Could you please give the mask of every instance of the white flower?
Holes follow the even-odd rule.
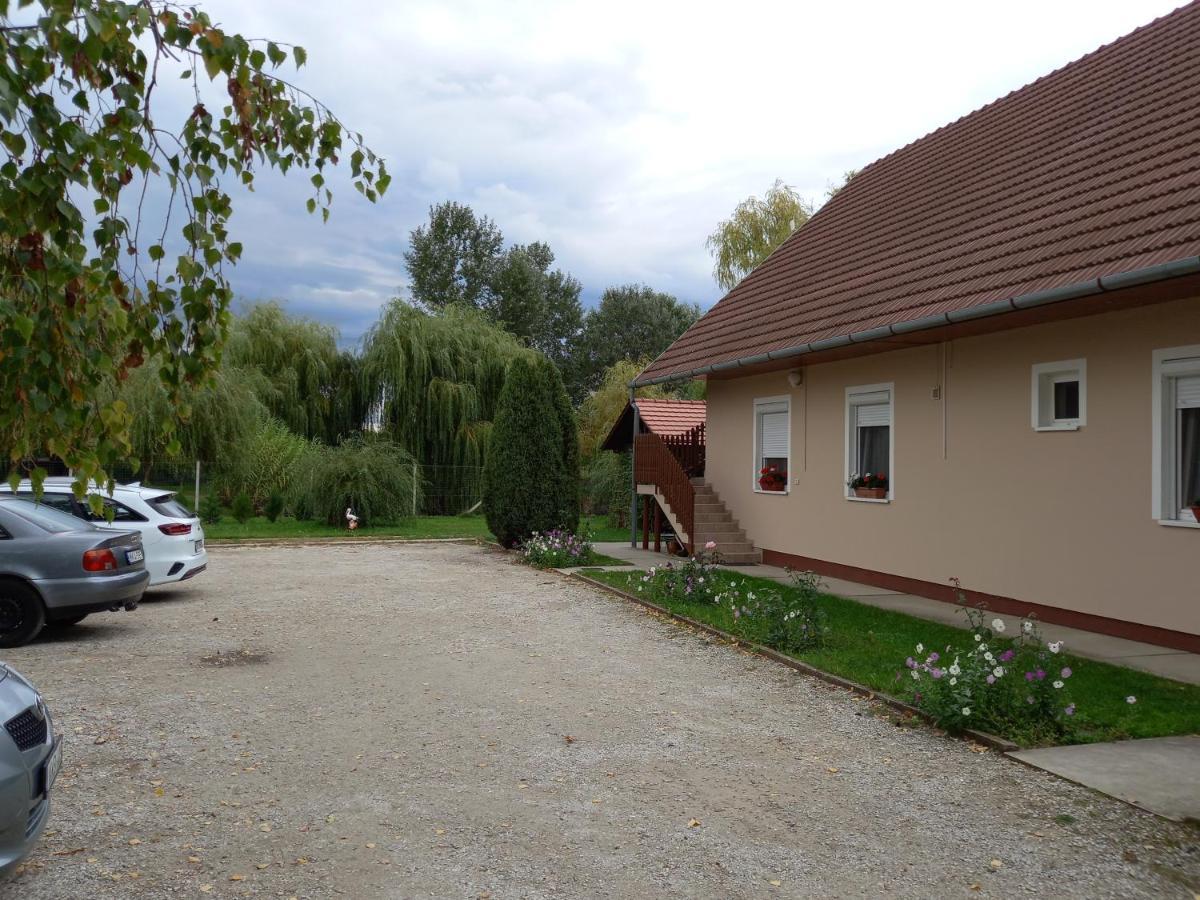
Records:
[[[968,716],[972,713],[970,707],[962,707],[962,716]]]
[[[918,670],[914,669],[910,671],[911,676],[914,680],[918,680],[920,676]]]
[[[992,670],[992,674],[997,678],[1000,678],[1004,676],[1005,672],[1004,668],[1001,666],[997,666]]]
[[[1031,632],[1033,628],[1033,623],[1028,620],[1022,620],[1022,628],[1023,632],[1027,634]]]
[[[1060,680],[1055,680],[1053,683],[1053,687],[1056,689],[1060,689],[1064,686],[1064,682]]]
[[[915,648],[917,653],[921,653],[925,650],[922,643],[918,643]]]
[[[984,652],[988,651],[988,647],[987,644],[980,644],[980,645],[977,649],[982,652]]]
[[[982,640],[981,635],[977,634],[973,634],[975,635],[973,636],[975,641],[978,642]]]
[[[1125,699],[1128,704],[1135,704],[1137,701],[1136,697],[1132,695],[1128,695]]]
[[[994,662],[995,658],[991,652],[986,652],[984,655],[985,660],[990,663]]]
[[[992,630],[997,633],[1003,633],[1006,627],[1004,622],[1001,618],[992,619],[991,626]]]
[[[1055,654],[1059,653],[1062,647],[1063,643],[1061,640],[1056,642],[1049,642],[1047,646],[1050,651]]]
[[[961,669],[956,658],[955,662],[950,666],[948,670],[951,675],[954,676],[961,674]]]
[[[953,686],[957,684],[957,678],[953,677],[949,678],[949,683],[952,687]]]

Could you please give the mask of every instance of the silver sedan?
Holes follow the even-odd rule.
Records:
[[[140,534],[105,531],[60,511],[15,498],[0,498],[0,647],[18,646],[32,640],[46,624],[71,625],[93,612],[135,608],[149,581]]]

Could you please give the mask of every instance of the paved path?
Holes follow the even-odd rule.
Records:
[[[1137,669],[1167,678],[1200,685],[1200,655],[1188,652],[1063,626],[1041,623],[1039,628],[1047,640],[1064,640],[1072,654]],[[955,605],[837,578],[823,578],[829,592],[868,604],[951,625],[962,627],[965,621]],[[627,541],[596,544],[597,551],[614,558],[626,560],[642,568],[663,563],[669,557],[631,547]],[[744,574],[786,582],[787,576],[785,569],[767,565],[726,567]],[[1019,626],[1019,617],[1001,615],[1011,630]]]
[[[443,545],[214,549],[208,574],[130,615],[99,617],[69,634],[4,654],[42,688],[70,742],[49,834],[7,896],[23,900],[185,897],[699,897],[1193,897],[1200,884],[1197,833],[962,742],[895,725],[866,701],[651,616],[636,606],[553,573],[537,573],[483,548]]]

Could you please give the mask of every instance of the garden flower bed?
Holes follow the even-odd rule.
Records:
[[[569,531],[555,529],[545,533],[535,533],[520,546],[521,560],[535,568],[546,569],[604,565],[628,565],[628,563],[596,552],[587,538]]]
[[[1061,716],[1053,716],[1062,726],[1048,731],[1043,718],[1003,720],[999,735],[1024,747],[1151,737],[1200,732],[1200,687],[1072,655],[1067,647],[1058,645],[1039,669],[1016,666],[999,680],[1014,691],[1037,685],[1035,690],[1018,694],[1020,703],[1033,694],[1037,703],[1057,702],[1057,692],[1062,690]],[[944,625],[827,594],[819,594],[814,615],[822,630],[821,639],[805,648],[777,651],[822,671],[909,702],[935,679],[922,666],[937,667],[945,648],[968,648],[991,642],[979,655],[991,653],[998,658],[1013,648],[1013,662],[1018,652],[1010,635]],[[807,589],[718,570],[704,595],[662,590],[657,579],[644,582],[648,572],[608,572],[587,569],[584,575],[734,636],[764,644],[760,625],[728,601],[731,588],[740,595],[783,594],[783,603],[802,600]],[[987,681],[981,662],[972,672]],[[964,727],[960,704],[960,719],[947,725]],[[981,721],[966,724],[987,731]],[[929,656],[936,652],[940,657],[929,663]],[[948,671],[954,656],[943,664]],[[727,602],[712,602],[719,595]],[[921,669],[915,680],[910,673]]]

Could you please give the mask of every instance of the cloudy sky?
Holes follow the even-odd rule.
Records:
[[[372,208],[340,179],[329,224],[303,213],[307,176],[266,179],[252,196],[235,191],[234,233],[246,245],[243,261],[232,274],[235,288],[244,299],[285,299],[292,311],[337,324],[348,344],[356,340],[388,298],[406,293],[403,255],[409,231],[424,221],[430,204],[454,198],[493,218],[511,243],[545,239],[557,255],[557,263],[583,281],[585,302],[594,303],[606,286],[640,281],[706,307],[719,298],[703,240],[740,200],[781,178],[815,200],[840,173],[865,164],[1176,7],[1176,0],[1011,0],[1003,5],[966,2],[757,3],[598,2],[346,0],[309,2],[213,0],[202,4],[226,30],[302,44],[310,62],[294,79],[327,103],[388,160],[394,184],[382,202]]]

